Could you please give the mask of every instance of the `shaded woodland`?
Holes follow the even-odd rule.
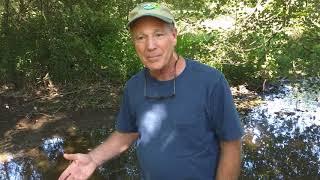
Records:
[[[53,83],[60,85],[99,82],[104,81],[122,83],[139,70],[141,65],[132,46],[126,26],[128,12],[138,3],[144,1],[130,0],[123,1],[115,0],[97,0],[93,1],[85,0],[3,0],[0,6],[1,19],[0,32],[0,84],[10,84],[16,88],[31,87]],[[225,73],[228,79],[233,85],[246,83],[261,88],[263,83],[283,78],[302,78],[306,76],[319,76],[320,58],[320,5],[319,0],[263,0],[254,1],[250,0],[234,1],[200,0],[194,1],[184,0],[180,1],[164,0],[159,2],[167,4],[175,13],[180,34],[178,48],[178,52],[186,57],[195,59],[217,68]],[[227,19],[219,23],[231,23],[228,28],[209,27],[208,22],[222,18]]]

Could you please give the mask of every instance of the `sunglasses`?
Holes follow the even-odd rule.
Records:
[[[173,80],[172,81],[172,89],[169,94],[163,95],[154,95],[151,93],[147,93],[149,92],[147,86],[148,88],[148,79],[146,73],[146,71],[144,71],[145,80],[144,83],[144,97],[148,99],[155,99],[159,100],[164,99],[173,98],[176,94],[176,75],[175,75]],[[150,90],[152,89],[150,88],[149,88]]]
[[[147,99],[154,99],[158,100],[167,99],[175,97],[176,93],[176,65],[180,57],[178,55],[178,57],[175,63],[174,67],[175,71],[173,80],[172,81],[172,87],[170,93],[166,93],[165,95],[160,95],[157,93],[152,93],[150,92],[152,88],[149,88],[148,87],[148,83],[147,70],[145,67],[144,72],[144,97]],[[149,91],[147,90],[149,89]]]

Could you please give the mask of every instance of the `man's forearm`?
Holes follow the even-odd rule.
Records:
[[[116,131],[110,135],[102,144],[98,146],[90,152],[88,153],[91,157],[92,159],[97,165],[98,166],[111,159],[116,156],[120,155],[123,152],[127,150],[130,146],[138,137],[138,133],[121,133]]]
[[[235,141],[227,141],[221,142],[221,149],[218,166],[216,179],[219,180],[233,180],[238,179],[238,178],[240,174],[241,154],[241,143],[240,139]]]

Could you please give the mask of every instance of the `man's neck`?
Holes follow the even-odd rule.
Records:
[[[174,79],[177,76],[182,72],[181,69],[182,68],[183,70],[184,66],[184,60],[182,57],[178,57],[180,56],[176,54],[171,58],[170,62],[167,66],[160,70],[154,71],[149,71],[150,75],[160,81],[165,81]]]
[[[174,53],[171,57],[169,62],[168,65],[164,66],[162,69],[154,71],[149,71],[150,75],[156,79],[160,81],[167,81],[175,78],[177,74],[177,66],[179,59],[179,58],[178,54]]]

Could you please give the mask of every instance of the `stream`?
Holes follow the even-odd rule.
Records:
[[[298,81],[293,83],[283,81],[279,85],[271,87],[269,92],[258,95],[261,102],[240,115],[245,132],[243,139],[243,158],[241,174],[241,179],[253,178],[254,179],[279,179],[298,178],[315,179],[320,178],[320,79],[311,79]],[[41,166],[41,162],[36,159],[31,159],[24,157],[16,157],[9,154],[2,157],[6,161],[2,161],[0,156],[0,180],[17,180],[28,179],[32,180],[43,179],[57,179],[60,172],[69,164],[62,157],[66,146],[78,146],[74,148],[84,151],[86,151],[102,142],[111,132],[107,129],[102,128],[89,131],[78,131],[76,137],[63,137],[55,136],[42,138],[42,143],[39,147],[41,151],[45,156],[48,164],[45,168]],[[120,157],[112,160],[96,170],[91,179],[124,180],[139,180],[139,170],[134,148],[132,148]],[[241,103],[241,99],[246,97],[236,97]],[[80,143],[78,137],[83,137]]]

